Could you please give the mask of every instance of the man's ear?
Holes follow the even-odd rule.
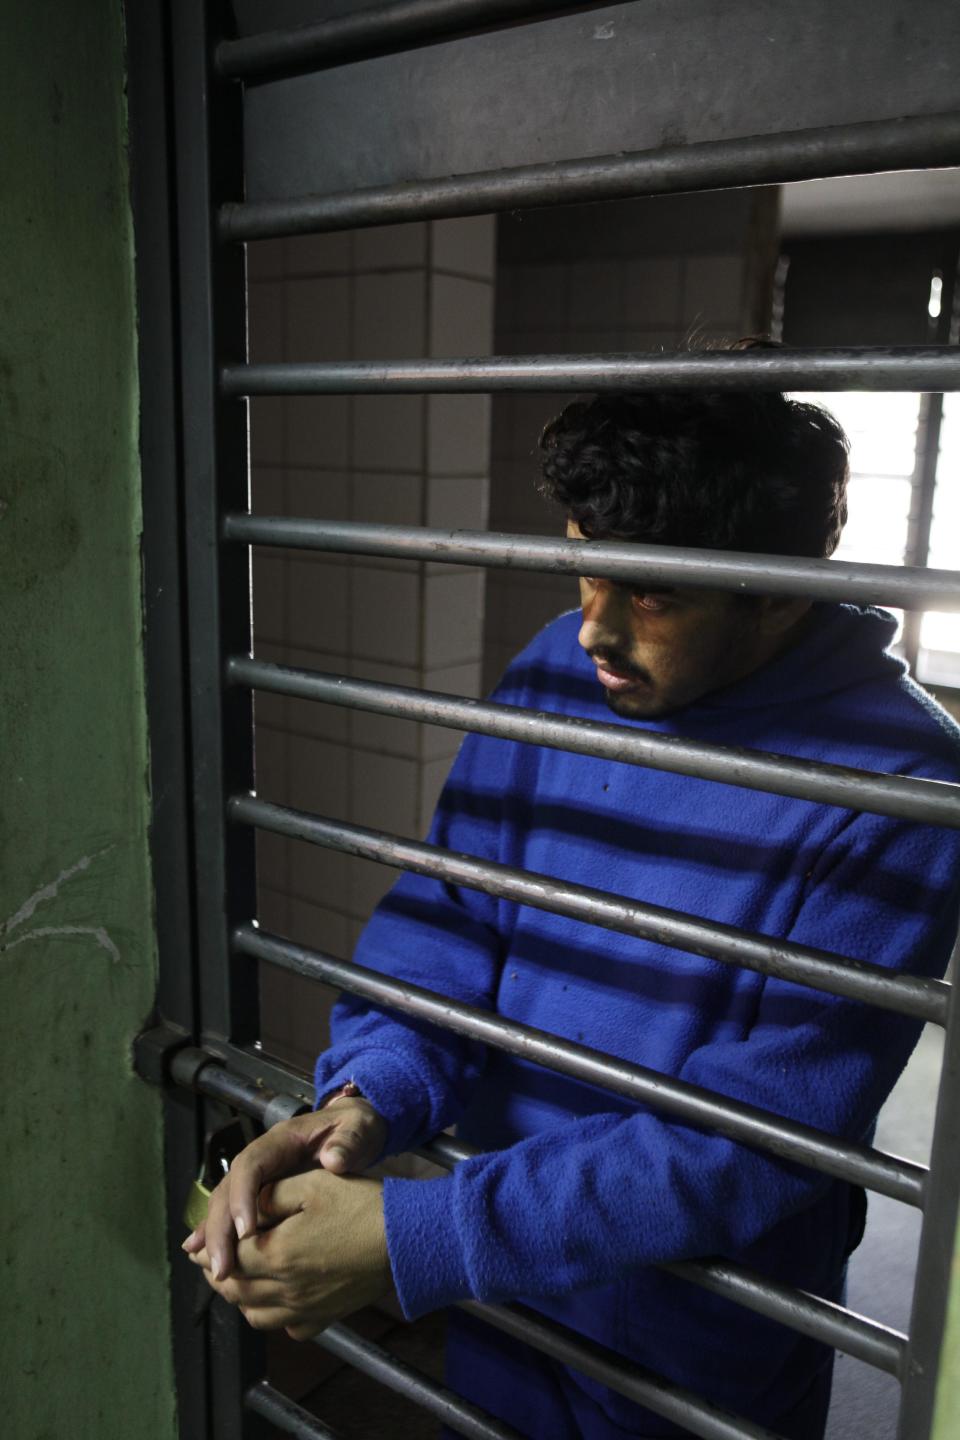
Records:
[[[759,627],[762,634],[771,637],[776,637],[784,635],[803,619],[810,611],[812,602],[804,598],[785,596],[764,596],[760,598],[759,617]]]

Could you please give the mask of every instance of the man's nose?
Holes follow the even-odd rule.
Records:
[[[579,644],[588,652],[605,649],[622,651],[630,648],[629,618],[630,614],[630,596],[626,588],[609,581],[600,580],[592,582],[589,593],[582,594],[581,600],[583,620],[578,637]]]

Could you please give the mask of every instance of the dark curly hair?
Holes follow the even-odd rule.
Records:
[[[668,545],[814,557],[828,557],[836,547],[847,516],[848,440],[837,422],[818,405],[794,401],[777,392],[652,392],[601,394],[588,401],[571,403],[546,427],[541,438],[543,494],[559,503],[589,539],[617,538]]]

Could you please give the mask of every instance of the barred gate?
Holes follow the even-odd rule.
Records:
[[[960,119],[947,58],[960,54],[960,15],[931,0],[872,5],[814,0],[793,18],[768,0],[675,4],[576,6],[520,0],[407,0],[365,8],[293,3],[290,30],[237,36],[232,10],[199,0],[158,0],[128,6],[135,217],[139,257],[147,631],[161,975],[158,1025],[137,1042],[140,1073],[165,1086],[171,1243],[206,1119],[227,1107],[270,1125],[308,1106],[302,1080],[260,1052],[254,957],[437,1024],[923,1210],[923,1229],[909,1336],[723,1260],[684,1262],[668,1269],[900,1379],[900,1440],[929,1437],[960,1188],[960,1018],[951,987],[749,933],[263,801],[252,794],[252,692],[266,691],[538,744],[915,821],[960,827],[959,787],[665,739],[650,733],[277,666],[251,657],[250,548],[252,544],[606,577],[958,611],[960,574],[946,571],[272,517],[249,513],[246,396],[683,388],[952,390],[960,387],[960,355],[950,347],[262,364],[247,364],[244,241],[428,218],[960,163]],[[462,884],[660,941],[946,1027],[946,1045],[930,1170],[291,943],[254,925],[256,828]],[[193,1278],[174,1266],[174,1335],[184,1436],[238,1437],[262,1433],[262,1420],[299,1437],[333,1434],[265,1381],[262,1343],[228,1307],[215,1306],[203,1331],[192,1327]],[[586,11],[591,25],[630,23],[631,12],[690,67],[736,65],[761,30],[776,45],[755,53],[733,100],[702,70],[699,82],[716,102],[706,137],[692,115],[674,140],[688,90],[662,77],[639,97],[628,59],[611,61],[588,128],[551,100],[542,69],[570,66]],[[518,1307],[468,1304],[473,1314],[709,1440],[774,1436]],[[505,1437],[513,1432],[337,1324],[318,1343],[473,1437]],[[503,114],[492,136],[466,125],[437,41],[475,56],[478,74],[499,63]],[[355,124],[335,157],[310,143],[311,116],[348,101]],[[398,125],[401,88],[382,84],[414,58],[419,65],[417,113]],[[421,1152],[449,1168],[470,1152],[442,1136]],[[928,68],[903,63],[904,35],[924,34]],[[780,115],[785,77],[793,74],[789,130]],[[388,65],[371,77],[362,62],[373,56]]]

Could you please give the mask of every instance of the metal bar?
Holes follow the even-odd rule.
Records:
[[[912,487],[916,513],[910,524],[905,560],[909,566],[925,566],[929,553],[943,408],[943,394],[922,395],[918,428],[916,461]],[[901,638],[903,654],[912,674],[916,674],[922,613],[915,610],[905,615]]]
[[[734,1262],[718,1259],[665,1264],[659,1267],[702,1288],[735,1302],[896,1377],[901,1376],[908,1341],[906,1335],[823,1298],[763,1277]]]
[[[960,353],[951,346],[903,347],[628,353],[573,355],[494,356],[474,358],[379,360],[225,365],[221,371],[221,392],[227,396],[353,394],[545,392],[687,390],[738,391],[748,389],[800,391],[804,390],[949,391],[960,389]]]
[[[251,1116],[266,1128],[309,1110],[310,1106],[304,1103],[301,1097],[292,1093],[278,1093],[259,1085],[256,1081],[228,1070],[205,1050],[197,1047],[184,1047],[173,1059],[170,1070],[171,1078],[174,1082]]]
[[[476,858],[344,822],[338,822],[262,801],[252,796],[234,796],[227,809],[232,820],[458,884],[615,931],[743,967],[917,1018],[943,1024],[951,986],[934,979],[896,974],[870,962],[853,960],[781,939],[755,935],[738,928],[589,887],[564,882],[547,875]]]
[[[234,949],[421,1019],[568,1076],[677,1116],[683,1122],[712,1128],[734,1140],[916,1206],[923,1206],[927,1175],[926,1168],[856,1143],[841,1141],[810,1126],[796,1122],[531,1027],[505,1019],[479,1007],[464,1005],[438,993],[299,946],[244,924],[233,933]]]
[[[584,5],[563,5],[560,0],[399,0],[393,3],[311,24],[222,41],[215,47],[214,64],[220,76],[256,80],[296,74],[455,35],[483,26],[535,18],[544,14],[580,8]]]
[[[908,1336],[814,1294],[773,1281],[744,1266],[728,1260],[707,1259],[659,1264],[655,1267],[673,1274],[897,1377],[902,1372]],[[447,1135],[439,1135],[413,1152],[448,1170],[483,1151]]]
[[[271,1058],[260,1048],[259,1043],[252,1045],[235,1045],[213,1036],[202,1036],[200,1044],[209,1055],[254,1083],[257,1090],[267,1089],[296,1098],[303,1109],[310,1110],[315,1106],[315,1091],[312,1079],[308,1074]]]
[[[340,1323],[333,1323],[314,1338],[314,1343],[438,1418],[450,1429],[473,1440],[524,1440],[520,1433],[426,1376]]]
[[[222,533],[227,541],[352,554],[385,555],[427,561],[575,575],[601,576],[627,583],[697,585],[738,592],[802,595],[812,599],[843,600],[860,604],[890,604],[908,608],[960,611],[960,572],[826,560],[760,555],[620,542],[568,540],[484,532],[233,514],[225,516]]]
[[[526,1309],[461,1302],[459,1308],[537,1350],[595,1380],[642,1406],[684,1427],[686,1431],[705,1440],[782,1440],[775,1433],[748,1420],[732,1416],[705,1400],[640,1366],[626,1363],[615,1353],[584,1337],[571,1335],[565,1328]]]
[[[924,1216],[915,1279],[909,1345],[905,1363],[898,1440],[924,1440],[931,1432],[949,1294],[954,1270],[954,1246],[960,1217],[960,1167],[956,1161],[960,1150],[960,998],[955,991],[951,1001],[939,1087],[931,1155],[927,1212]],[[960,962],[960,941],[953,954],[954,969]]]
[[[140,408],[144,643],[149,733],[151,809],[150,838],[158,964],[157,1008],[189,1034],[195,1033],[195,947],[191,799],[189,785],[189,723],[184,646],[181,473],[175,310],[175,210],[169,79],[170,47],[167,7],[159,0],[126,0],[124,18],[127,40],[131,191],[136,253],[139,385],[144,401]],[[182,1201],[190,1178],[195,1175],[202,1143],[201,1116],[193,1098],[180,1091],[167,1091],[163,1103],[167,1248],[171,1306],[170,1332],[176,1381],[178,1419],[183,1435],[202,1435],[206,1429],[208,1373],[206,1348],[193,1322],[196,1309],[196,1278],[180,1259]]]
[[[339,1435],[264,1379],[249,1388],[244,1396],[244,1405],[284,1433],[294,1436],[299,1440],[340,1440]]]
[[[902,1333],[810,1293],[771,1281],[747,1267],[725,1259],[663,1263],[659,1267],[895,1376],[901,1373],[908,1338]],[[280,1072],[280,1088],[272,1106],[263,1104],[261,1086],[245,1077],[229,1074],[203,1051],[185,1050],[172,1068],[171,1077],[176,1083],[199,1089],[270,1125],[306,1108],[298,1091],[301,1078],[291,1071]],[[414,1148],[416,1154],[448,1170],[483,1152],[476,1147],[444,1133]],[[284,1103],[288,1113],[280,1113]]]
[[[650,150],[549,163],[542,163],[339,193],[224,205],[219,213],[218,232],[222,240],[237,241],[582,202],[770,184],[892,170],[960,165],[960,114],[952,112],[933,116],[874,121],[683,145],[673,144]]]
[[[222,513],[248,505],[246,407],[221,396],[216,379],[220,363],[246,359],[245,273],[243,252],[214,244],[216,204],[242,187],[242,97],[237,86],[213,80],[208,67],[213,37],[222,33],[227,14],[226,0],[170,0],[177,191],[175,209],[179,258],[178,284],[185,556],[186,566],[197,943],[197,1007],[199,1028],[239,1040],[259,1035],[258,988],[252,975],[244,986],[232,984],[227,927],[251,914],[255,903],[255,837],[231,834],[229,858],[225,852],[224,803],[229,790],[253,783],[252,697],[222,689],[223,657],[251,644],[248,553],[234,555],[218,544]],[[206,1325],[209,1389],[205,1434],[250,1440],[264,1433],[263,1423],[243,1407],[243,1388],[266,1367],[263,1336],[249,1328],[234,1307],[214,1306]]]
[[[256,985],[242,993],[230,984],[227,925],[249,910],[256,886],[253,837],[233,844],[228,865],[224,847],[223,808],[227,776],[231,786],[253,782],[251,697],[221,690],[223,655],[250,647],[249,555],[234,555],[216,544],[224,509],[248,507],[247,442],[245,408],[223,400],[214,384],[217,365],[224,356],[243,359],[246,351],[243,255],[215,250],[211,242],[213,197],[242,179],[239,96],[231,85],[211,86],[207,68],[214,1],[173,0],[180,275],[181,386],[190,670],[198,944],[203,961],[199,979],[201,1027],[235,1038],[254,1038],[259,1032]]]
[[[922,822],[960,828],[960,785],[873,772],[734,747],[725,747],[513,706],[272,664],[237,655],[227,662],[227,683],[507,739],[793,797]]]

